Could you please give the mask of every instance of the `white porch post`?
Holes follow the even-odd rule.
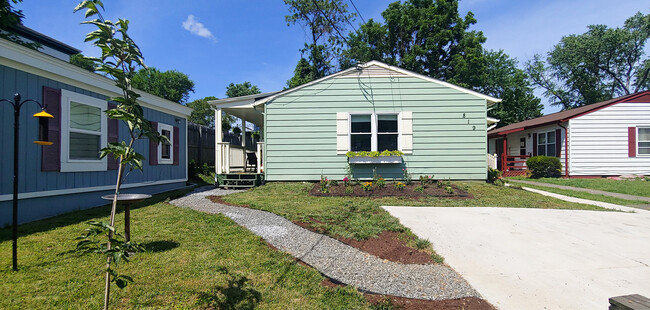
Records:
[[[223,149],[221,145],[223,135],[222,130],[222,118],[221,116],[222,112],[221,108],[216,108],[215,111],[215,169],[215,173],[218,175],[223,173]]]
[[[242,124],[242,138],[241,143],[242,141],[243,155],[244,171],[246,171],[247,160],[246,141],[246,120],[245,118],[241,118]]]
[[[256,154],[257,160],[257,172],[258,174],[262,173],[262,153],[264,142],[257,142]]]

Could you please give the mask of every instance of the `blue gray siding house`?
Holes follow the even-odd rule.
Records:
[[[20,93],[23,99],[34,99],[47,105],[47,111],[56,117],[50,121],[49,140],[55,143],[50,146],[42,146],[32,143],[38,137],[38,121],[31,116],[39,110],[38,106],[27,104],[22,107],[20,123],[19,208],[18,216],[20,224],[64,213],[107,204],[99,197],[113,192],[117,174],[117,165],[114,160],[97,158],[96,150],[110,142],[128,139],[128,130],[122,122],[107,119],[103,112],[111,106],[107,98],[120,95],[120,91],[110,79],[72,65],[61,54],[69,54],[75,50],[49,37],[40,52],[0,39],[0,98],[11,99],[15,93]],[[141,93],[140,103],[144,109],[145,115],[159,130],[170,137],[171,145],[163,146],[142,139],[135,144],[136,151],[148,158],[144,163],[143,172],[134,171],[125,176],[122,193],[157,193],[185,186],[187,179],[187,119],[192,109],[146,93]],[[8,104],[0,104],[0,191],[0,227],[10,225],[12,212],[13,164],[13,108]],[[54,49],[57,53],[46,53]]]

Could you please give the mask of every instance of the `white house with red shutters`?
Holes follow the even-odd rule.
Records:
[[[498,128],[488,132],[488,153],[498,155],[498,168],[504,172],[504,176],[523,175],[526,169],[525,162],[528,157],[539,155],[554,156],[559,158],[563,166],[563,176],[568,177],[585,177],[631,175],[650,175],[650,91],[644,91],[601,102],[551,114]]]

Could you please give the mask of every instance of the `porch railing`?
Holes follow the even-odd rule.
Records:
[[[488,168],[495,169],[499,168],[498,167],[497,162],[498,162],[498,158],[497,154],[487,154]]]
[[[530,155],[508,155],[504,153],[503,155],[502,153],[502,171],[507,172],[505,171],[516,170],[526,170],[527,168],[525,164],[527,159],[531,157]]]
[[[228,174],[232,171],[245,171],[248,164],[247,159],[247,152],[245,148],[241,146],[233,145],[228,142],[217,142],[215,168],[217,174]],[[255,146],[255,150],[257,169],[257,173],[263,173],[263,162],[262,158],[264,149],[264,142],[257,142]]]

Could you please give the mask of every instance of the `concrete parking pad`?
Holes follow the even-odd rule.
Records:
[[[534,209],[489,208],[383,207],[420,237],[431,241],[435,250],[445,258],[445,262],[459,273],[492,304],[502,309],[607,309],[609,297],[631,294],[640,294],[650,298],[650,212],[641,210],[635,213],[590,211]]]

